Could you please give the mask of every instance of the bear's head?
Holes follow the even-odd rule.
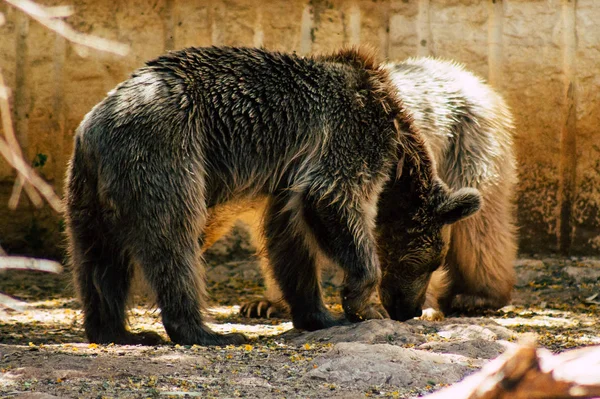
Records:
[[[392,319],[403,321],[420,315],[426,292],[432,273],[442,265],[449,246],[450,232],[450,225],[471,216],[480,209],[482,201],[480,193],[475,188],[464,188],[454,191],[448,188],[436,174],[433,160],[423,141],[416,140],[414,144],[418,150],[402,155],[394,175],[387,183],[380,196],[377,215],[378,251],[381,266],[382,280],[379,289],[380,300]]]

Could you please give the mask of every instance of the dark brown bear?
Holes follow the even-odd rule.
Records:
[[[413,131],[385,71],[369,57],[355,51],[345,51],[329,56],[305,58],[251,48],[187,48],[152,60],[117,87],[85,117],[77,131],[67,179],[67,223],[74,274],[83,305],[87,339],[96,343],[151,344],[158,342],[156,334],[133,334],[125,329],[125,305],[130,286],[133,264],[139,265],[157,299],[165,329],[174,343],[202,345],[240,343],[246,338],[240,334],[219,335],[210,330],[201,319],[205,293],[200,238],[213,208],[265,198],[264,239],[271,272],[290,309],[295,328],[314,330],[342,323],[328,312],[321,297],[317,259],[324,256],[343,267],[346,276],[341,298],[346,316],[352,321],[385,316],[385,312],[369,301],[381,278],[374,231],[377,204],[382,188],[404,181],[401,187],[422,200],[419,210],[437,221],[453,221],[478,209],[480,198],[476,191],[453,196],[436,176],[421,138]],[[398,211],[401,218],[419,203],[402,202]],[[394,287],[387,294],[395,298]]]

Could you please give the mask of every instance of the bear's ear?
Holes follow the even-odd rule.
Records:
[[[482,200],[479,191],[473,188],[463,188],[453,192],[452,192],[444,202],[437,207],[437,214],[443,224],[451,224],[475,214],[481,208]]]

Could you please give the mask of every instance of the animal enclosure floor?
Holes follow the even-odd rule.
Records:
[[[600,260],[587,258],[528,258],[517,261],[518,281],[512,304],[498,311],[475,315],[452,315],[442,322],[413,320],[409,322],[375,321],[313,333],[295,332],[288,320],[250,320],[237,315],[240,302],[259,298],[262,290],[257,264],[247,257],[233,257],[217,251],[209,256],[209,283],[211,326],[221,332],[245,332],[252,340],[246,345],[221,347],[177,346],[143,347],[87,344],[84,336],[79,303],[74,299],[68,274],[51,275],[29,272],[6,272],[0,276],[0,291],[29,302],[25,312],[0,310],[0,398],[103,397],[125,398],[152,397],[243,397],[254,398],[309,397],[313,398],[408,397],[421,395],[450,384],[475,371],[525,333],[535,333],[540,345],[555,352],[600,343]],[[157,311],[148,306],[149,300],[137,294],[130,312],[131,330],[153,330],[166,337]],[[324,280],[327,303],[335,310],[339,310],[336,284],[340,277],[332,272]]]

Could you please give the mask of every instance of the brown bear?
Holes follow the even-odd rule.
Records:
[[[125,328],[125,304],[130,288],[133,265],[139,266],[155,295],[165,329],[172,341],[181,344],[236,344],[246,340],[242,334],[219,335],[208,329],[202,318],[205,290],[201,245],[211,210],[266,199],[262,228],[269,270],[290,310],[295,328],[315,330],[346,322],[333,316],[323,304],[319,280],[318,259],[325,258],[344,268],[345,280],[341,293],[344,312],[349,321],[386,317],[386,310],[369,301],[382,279],[374,229],[380,193],[389,193],[396,217],[386,231],[397,235],[405,219],[431,229],[431,261],[420,291],[404,295],[401,285],[388,284],[382,295],[383,304],[393,317],[409,317],[421,307],[426,283],[443,249],[442,227],[474,213],[480,206],[479,192],[468,188],[453,192],[438,178],[424,141],[415,131],[390,80],[388,71],[366,54],[349,49],[327,56],[306,57],[248,48],[214,47],[177,50],[151,61],[118,86],[87,114],[76,132],[66,183],[66,216],[72,266],[83,307],[85,332],[91,343],[152,344],[159,342],[158,335],[150,333],[133,334]],[[407,297],[412,307],[403,306]],[[384,272],[391,279],[398,275]]]
[[[438,174],[450,188],[475,187],[483,194],[482,210],[472,217],[444,227],[447,254],[442,265],[433,275],[428,287],[423,318],[438,319],[446,312],[484,307],[499,308],[509,303],[515,280],[514,263],[517,245],[512,196],[517,177],[513,149],[513,125],[511,113],[501,96],[488,85],[456,63],[428,58],[417,58],[385,66],[416,128],[423,136],[435,161]],[[390,238],[378,240],[380,259],[384,273],[397,271],[405,276],[403,292],[420,291],[423,280],[409,274],[423,269],[422,264],[430,261],[428,256],[431,246],[427,228],[421,228],[417,223],[400,235],[386,234]],[[240,308],[243,315],[256,317],[285,316],[285,302],[272,279],[266,279],[267,290],[264,300],[245,304]],[[379,202],[378,228],[385,231],[387,220],[393,219],[398,202],[385,195]],[[252,227],[256,235],[260,229],[248,210],[241,218]],[[225,223],[226,216],[215,215],[213,224]],[[387,280],[392,284],[402,284],[399,278]],[[215,235],[214,239],[228,229],[223,229]],[[260,257],[264,269],[266,258]]]

